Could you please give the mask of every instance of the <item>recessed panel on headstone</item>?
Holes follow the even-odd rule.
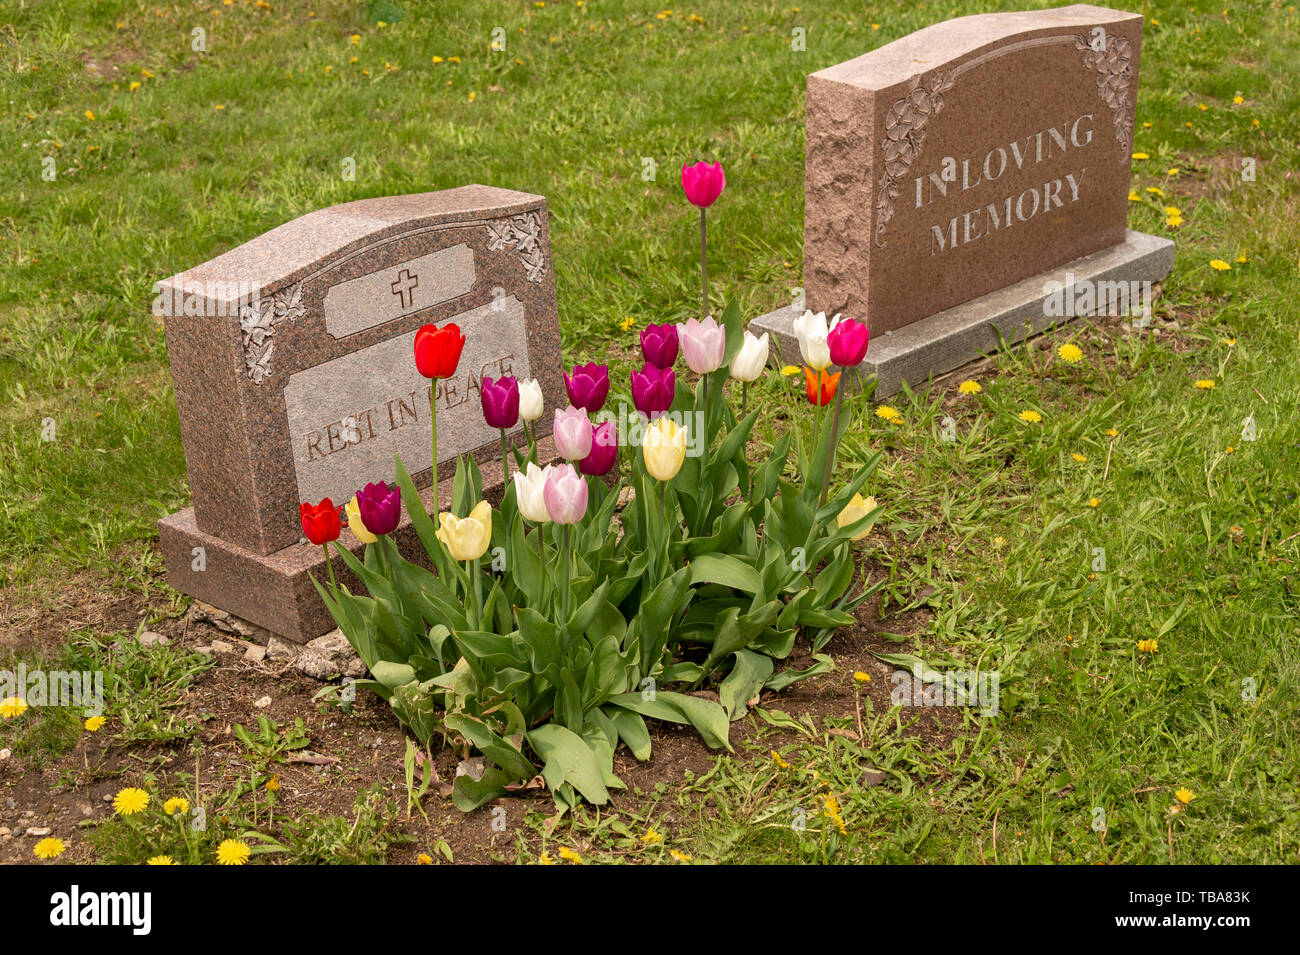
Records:
[[[809,75],[807,93],[804,283],[809,308],[864,320],[879,334],[1125,240],[1142,21],[1139,15],[1082,4],[1056,9],[962,17],[931,26],[858,58]]]

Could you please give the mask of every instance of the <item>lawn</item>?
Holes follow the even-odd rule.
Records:
[[[626,810],[565,819],[562,835],[547,829],[543,799],[483,857],[530,861],[562,844],[593,860],[673,861],[668,849],[707,862],[1295,862],[1300,839],[1296,561],[1300,561],[1300,443],[1294,383],[1300,375],[1300,41],[1296,8],[1273,2],[1195,9],[1181,3],[1132,4],[1146,19],[1129,225],[1175,239],[1178,259],[1145,329],[1111,318],[1075,322],[887,403],[897,414],[864,408],[843,458],[848,465],[884,452],[869,490],[886,508],[862,559],[886,584],[869,620],[829,644],[838,669],[817,689],[772,698],[741,732],[734,758],[685,753],[673,772],[645,776]],[[0,197],[0,651],[15,660],[96,661],[122,680],[97,740],[55,716],[0,726],[0,744],[32,768],[26,778],[0,767],[0,785],[31,798],[36,774],[54,789],[141,784],[134,746],[161,790],[190,788],[209,722],[251,719],[181,689],[216,685],[204,663],[175,648],[161,661],[108,649],[137,623],[178,622],[187,601],[162,583],[155,520],[189,503],[184,460],[161,326],[150,312],[154,283],[310,210],[354,199],[482,182],[547,196],[566,360],[606,357],[617,379],[631,371],[636,324],[683,319],[696,301],[696,220],[680,196],[680,163],[706,157],[726,166],[729,189],[710,215],[712,296],[753,316],[789,301],[801,283],[804,76],[948,16],[1052,4],[1012,3],[778,5],[705,2],[672,11],[619,0],[505,4],[270,2],[32,4],[0,14],[4,196]],[[888,708],[889,652],[914,654],[936,668],[997,670],[1002,689],[998,717],[957,709],[933,726]],[[763,409],[756,448],[811,420],[799,379],[770,374],[748,396]],[[410,854],[448,839],[462,856],[495,837],[487,824],[457,828],[404,820]],[[302,833],[281,837],[299,860],[385,857],[380,837],[345,849]],[[401,737],[382,709],[361,707],[345,753],[374,728],[395,748]],[[106,823],[80,860],[125,858],[133,848]],[[221,795],[257,815],[260,757],[245,745],[250,788]],[[357,813],[408,815],[376,796]],[[323,834],[352,806],[321,805]],[[830,824],[826,795],[837,798],[845,832]],[[306,692],[295,692],[305,717],[322,717]],[[93,744],[97,771],[77,769]]]

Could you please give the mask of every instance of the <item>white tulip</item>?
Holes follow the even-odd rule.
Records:
[[[814,313],[810,310],[806,310],[804,315],[794,321],[793,325],[804,363],[815,371],[821,371],[827,368],[831,363],[829,348],[827,341],[830,328],[840,319],[840,315],[836,315],[829,326],[824,312]]]
[[[543,494],[546,482],[552,470],[552,466],[541,468],[531,461],[527,463],[526,471],[517,471],[512,475],[515,486],[518,508],[524,518],[536,524],[548,523],[551,519],[545,503]]]
[[[542,416],[544,409],[544,402],[542,390],[538,381],[534,378],[518,382],[520,398],[519,412],[521,419],[527,422],[535,421]]]
[[[751,382],[757,380],[762,374],[769,357],[769,336],[766,332],[760,337],[756,337],[746,330],[741,348],[734,356],[730,365],[730,377],[743,382]]]

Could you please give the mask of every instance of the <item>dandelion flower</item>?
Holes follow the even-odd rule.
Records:
[[[85,118],[90,121],[95,121],[95,115],[92,110],[87,109],[84,113]]]
[[[136,787],[127,787],[117,793],[113,801],[113,806],[116,813],[125,816],[134,815],[143,811],[149,803],[150,797],[146,791]]]
[[[217,848],[217,860],[219,865],[235,866],[244,865],[249,860],[251,853],[249,846],[241,840],[231,839],[226,839]]]
[[[266,790],[273,793],[279,791],[281,787],[279,775],[274,773],[265,785]]]
[[[774,749],[770,751],[771,757],[778,768],[785,769],[790,768],[789,763],[783,759],[783,757]]]
[[[640,841],[646,845],[658,845],[663,843],[663,835],[651,827],[640,837]]]
[[[1089,499],[1088,505],[1090,508],[1094,508],[1098,507],[1101,502],[1099,498],[1093,497]]]
[[[1040,412],[1030,409],[1020,411],[1017,417],[1021,420],[1028,423],[1039,423],[1043,420]]]
[[[573,864],[578,865],[583,864],[582,856],[570,847],[561,847],[558,853],[561,858]]]
[[[1005,547],[1007,542],[1005,538],[1000,536],[994,536],[991,541],[992,545],[995,549],[1001,549]]]
[[[630,316],[628,316],[621,321],[620,326],[623,331],[628,331],[636,325],[636,319]]]
[[[675,860],[681,862],[687,862],[691,861],[693,857],[686,853],[676,849],[671,849],[669,855]]]
[[[432,857],[426,853],[420,853],[417,857],[417,865],[431,865],[433,861]]]
[[[966,380],[961,382],[958,388],[959,393],[965,395],[975,395],[982,392],[982,386],[977,382],[973,380]]]
[[[102,728],[107,722],[106,717],[102,716],[94,716],[86,719],[83,724],[85,730],[89,732],[96,732]]]
[[[1234,105],[1241,105],[1244,103],[1244,99],[1241,95],[1237,95],[1233,97],[1232,101]]]
[[[1107,436],[1114,437],[1119,436],[1119,431],[1113,428],[1109,428],[1104,432]]]
[[[1198,103],[1197,106],[1198,109],[1203,112],[1208,110],[1208,106],[1203,103]]]
[[[1231,270],[1231,265],[1226,261],[1219,259],[1214,259],[1209,262],[1211,267],[1217,271],[1226,271]]]
[[[853,673],[853,677],[854,681],[863,684],[867,683],[871,681],[870,675],[863,671],[859,670]]]
[[[1172,167],[1167,170],[1167,176],[1176,176],[1180,174],[1180,168],[1176,167]]]
[[[787,377],[798,374],[803,370],[799,366],[793,365],[785,365],[780,370],[780,374]]]
[[[22,715],[29,708],[27,702],[23,698],[15,696],[11,696],[0,701],[0,718],[7,719],[12,719]]]
[[[1164,198],[1164,193],[1162,189],[1156,186],[1149,186],[1145,188],[1147,192],[1159,197]]]
[[[1247,255],[1241,254],[1236,257],[1235,261],[1240,264],[1245,264],[1248,260]]]
[[[1137,641],[1137,648],[1139,652],[1154,654],[1158,651],[1158,640],[1154,638]]]
[[[1222,339],[1223,343],[1231,347],[1236,345],[1237,341],[1236,337],[1231,337]]]
[[[538,859],[538,865],[555,865],[554,861],[549,852],[543,852]]]
[[[1186,787],[1181,787],[1174,794],[1181,804],[1187,805],[1197,797],[1195,793]]]
[[[892,423],[903,420],[899,411],[891,406],[885,405],[877,406],[875,413],[877,417]]]
[[[1215,380],[1203,379],[1195,382],[1195,387],[1204,390],[1213,390],[1216,386]]]
[[[55,858],[64,852],[66,848],[65,842],[58,838],[50,837],[39,840],[33,848],[33,853],[37,858],[46,860]]]
[[[1073,460],[1079,463],[1084,463],[1087,459],[1086,455],[1078,452],[1073,452],[1071,456],[1072,456]]]
[[[1140,195],[1134,190],[1130,190],[1128,197],[1129,202],[1141,202],[1142,200]]]
[[[1175,217],[1176,216],[1180,217],[1182,213],[1179,207],[1173,206],[1165,206],[1164,211],[1167,216]]]
[[[1068,363],[1077,363],[1083,359],[1083,352],[1077,344],[1071,343],[1067,343],[1060,346],[1057,351],[1058,357],[1062,360]]]
[[[163,854],[151,857],[146,861],[146,865],[155,866],[168,866],[177,864],[171,856]]]
[[[184,797],[173,797],[165,801],[164,806],[164,811],[169,817],[179,812],[183,815],[189,812],[190,805],[188,799]]]
[[[1136,160],[1146,160],[1150,158],[1149,154],[1144,152],[1134,152],[1131,157]]]

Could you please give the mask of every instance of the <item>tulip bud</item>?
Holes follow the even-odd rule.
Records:
[[[567,393],[571,404],[593,414],[599,411],[603,407],[610,388],[609,372],[607,366],[591,363],[575,366],[572,375],[565,373],[564,377]]]
[[[547,511],[554,522],[563,525],[575,524],[585,516],[588,503],[588,488],[585,480],[577,474],[571,464],[555,465],[546,481],[543,493]]]
[[[300,518],[304,534],[314,545],[321,546],[340,537],[341,527],[337,509],[327,496],[315,506],[303,501],[300,505]]]
[[[562,411],[557,409],[554,416],[553,437],[559,455],[569,461],[579,461],[587,457],[591,451],[593,431],[592,426],[585,411],[571,405]]]
[[[853,319],[837,319],[830,328],[827,340],[830,358],[832,363],[842,368],[855,367],[862,362],[867,351],[870,334],[868,328],[863,324]]]
[[[797,338],[804,363],[816,371],[822,371],[832,363],[827,340],[829,331],[825,312],[814,313],[807,309],[802,317],[795,319],[793,326]]]
[[[485,501],[480,501],[466,518],[459,519],[449,512],[444,512],[439,515],[440,525],[437,535],[454,559],[463,561],[478,560],[486,551],[491,539],[491,506]]]
[[[550,516],[545,504],[544,489],[546,482],[552,471],[552,466],[541,468],[529,460],[524,471],[516,471],[512,477],[515,484],[517,507],[524,518],[536,524],[546,523],[550,521]]]
[[[544,410],[544,400],[540,383],[533,377],[518,383],[520,400],[519,416],[525,421],[530,423],[540,418]]]
[[[723,191],[726,184],[724,171],[719,162],[709,164],[701,161],[692,166],[683,165],[682,174],[682,185],[687,198],[693,205],[703,208],[712,205]]]
[[[579,468],[583,474],[594,476],[603,476],[611,470],[617,460],[618,448],[616,426],[613,421],[605,421],[594,428],[592,448],[588,456],[580,461]]]
[[[686,430],[670,418],[660,417],[648,426],[644,436],[643,451],[647,470],[656,480],[671,481],[680,470],[684,461],[687,435]]]
[[[671,408],[675,393],[675,372],[670,368],[662,368],[648,363],[638,372],[631,374],[631,384],[634,406],[650,420]]]
[[[671,323],[648,325],[640,334],[642,353],[646,362],[663,369],[670,368],[677,359],[679,351],[679,343],[677,327]]]
[[[358,498],[355,494],[345,507],[349,530],[357,540],[364,544],[374,543],[378,538],[366,528],[360,514]]]
[[[710,316],[702,320],[691,318],[684,323],[677,325],[682,352],[689,367],[698,374],[711,373],[721,366],[725,353],[726,342],[724,329]]]
[[[852,499],[836,517],[837,527],[844,528],[862,519],[878,506],[874,497],[865,497],[860,493],[856,493]],[[869,533],[869,529],[856,534],[852,539],[856,541],[862,539]]]
[[[746,330],[741,349],[734,355],[730,365],[730,377],[743,382],[753,382],[761,376],[769,356],[769,335],[765,331],[761,337],[756,337]]]
[[[482,408],[485,420],[489,426],[499,429],[511,429],[519,422],[520,391],[516,379],[510,376],[506,376],[499,379],[484,377],[480,383],[480,393]]]
[[[828,374],[824,369],[815,373],[811,368],[803,368],[805,376],[807,396],[810,402],[817,406],[824,406],[835,398],[838,382],[842,373]]]
[[[447,378],[455,374],[465,342],[465,337],[455,323],[448,323],[440,329],[431,324],[424,325],[417,331],[414,343],[414,353],[417,369],[423,377],[432,379]]]
[[[400,492],[382,483],[369,483],[357,493],[358,511],[364,525],[372,534],[383,535],[391,533],[400,522],[401,510]]]

